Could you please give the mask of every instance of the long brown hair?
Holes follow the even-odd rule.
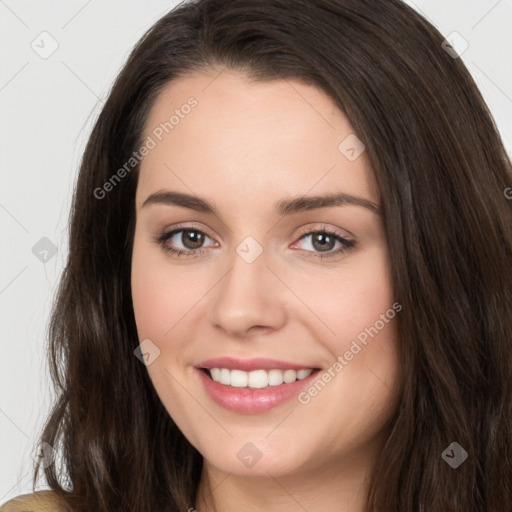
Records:
[[[59,451],[58,461],[43,470],[48,484],[73,511],[184,511],[193,507],[202,469],[202,456],[184,437],[158,398],[144,365],[133,355],[139,343],[131,303],[130,270],[135,217],[134,202],[138,171],[137,166],[100,199],[93,192],[104,185],[140,146],[145,120],[160,90],[179,77],[198,70],[231,68],[259,81],[296,78],[320,88],[334,100],[364,143],[380,190],[396,300],[404,307],[397,320],[404,385],[390,434],[372,476],[367,511],[400,512],[504,512],[512,509],[512,203],[505,192],[512,186],[512,165],[488,108],[463,62],[443,49],[443,35],[401,0],[201,0],[185,2],[159,20],[139,41],[116,80],[85,148],[73,200],[70,222],[69,255],[52,312],[49,334],[49,363],[58,398],[39,438]],[[441,455],[455,441],[469,456],[456,470]]]

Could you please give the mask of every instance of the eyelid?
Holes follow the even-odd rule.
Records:
[[[210,238],[215,241],[217,241],[217,236],[212,234],[212,232],[203,224],[193,221],[189,222],[185,222],[176,224],[168,228],[165,228],[159,231],[159,233],[167,233],[179,231],[184,230],[193,230],[195,229],[206,234]]]
[[[322,232],[332,236],[337,239],[343,246],[335,251],[320,252],[305,250],[300,250],[306,258],[318,260],[327,260],[343,254],[352,248],[358,246],[358,242],[354,239],[347,236],[340,232],[340,228],[331,228],[322,223],[321,225],[311,226],[302,228],[296,237],[296,241],[292,243],[292,248],[303,239],[316,233]],[[178,249],[165,247],[165,242],[180,232],[188,230],[201,232],[216,244],[218,244],[216,238],[209,233],[209,229],[196,226],[194,222],[186,222],[177,224],[160,232],[160,234],[154,235],[153,240],[161,245],[166,252],[172,253],[179,257],[189,258],[198,257],[205,253],[208,247],[202,247],[194,249]]]
[[[196,229],[206,234],[210,238],[215,241],[217,241],[217,237],[213,235],[209,228],[200,223],[193,221],[176,224],[169,228],[162,229],[159,233],[168,233],[178,231],[182,229],[184,230],[189,229]],[[300,229],[298,234],[293,238],[296,238],[295,245],[304,235],[311,234],[312,232],[323,231],[332,232],[343,238],[348,237],[343,233],[341,232],[340,228],[334,227],[329,227],[324,223],[318,224],[312,225],[314,226],[309,225]],[[353,234],[344,228],[342,231],[348,234],[349,237],[355,238]]]
[[[325,231],[334,233],[343,238],[351,237],[354,238],[356,237],[349,231],[345,229],[341,230],[341,228],[333,227],[329,227],[324,223],[316,224],[312,226],[308,225],[300,230],[297,236],[297,241],[304,235],[309,234],[312,232]]]
[[[319,252],[299,249],[301,257],[313,260],[326,261],[340,257],[351,250],[359,246],[359,244],[354,237],[348,237],[340,232],[339,228],[328,228],[323,224],[319,227],[314,227],[304,228],[298,236],[297,241],[292,244],[291,248],[296,248],[297,244],[308,237],[312,236],[316,233],[325,233],[329,236],[332,236],[341,246],[337,250],[331,251]]]

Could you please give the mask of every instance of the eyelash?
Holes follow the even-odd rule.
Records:
[[[205,232],[199,229],[191,227],[179,227],[181,228],[166,232],[154,237],[154,241],[162,247],[164,251],[178,257],[187,257],[193,255],[192,257],[198,257],[207,249],[201,248],[194,250],[188,250],[176,249],[167,245],[166,242],[176,234],[185,231],[200,233],[211,239]],[[322,260],[341,255],[356,247],[356,242],[345,238],[336,232],[324,229],[317,229],[308,231],[300,235],[298,242],[309,236],[320,233],[330,236],[341,243],[342,247],[335,251],[327,253],[314,253],[303,257]],[[305,251],[310,254],[313,251]]]

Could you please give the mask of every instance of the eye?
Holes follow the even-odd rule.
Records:
[[[299,242],[305,240],[310,240],[304,244],[306,251],[312,253],[304,256],[304,257],[323,259],[338,256],[348,251],[356,246],[355,241],[346,238],[340,234],[334,231],[323,229],[319,230],[309,231],[300,237]],[[338,244],[337,250],[333,250],[336,246]]]
[[[203,245],[206,239],[212,240],[207,234],[200,230],[195,228],[182,228],[163,233],[155,238],[155,242],[161,245],[164,250],[177,256],[199,256],[204,252]],[[184,248],[176,248],[176,244],[181,244]]]
[[[192,227],[175,229],[161,234],[155,237],[154,241],[160,245],[167,252],[179,257],[194,257],[202,255],[206,251],[204,243],[208,239],[214,243],[209,246],[215,246],[216,242],[203,231]],[[318,230],[311,230],[301,235],[298,242],[292,245],[292,248],[302,241],[309,240],[302,249],[308,254],[303,255],[308,258],[324,259],[338,256],[348,251],[356,246],[356,242],[346,238],[339,233],[322,228]],[[178,247],[180,243],[182,247]]]

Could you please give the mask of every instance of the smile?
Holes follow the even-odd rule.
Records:
[[[247,388],[261,389],[270,386],[278,386],[284,383],[289,384],[307,377],[313,372],[313,369],[301,369],[297,371],[292,369],[283,370],[279,369],[274,369],[268,370],[260,369],[248,372],[239,369],[215,368],[210,368],[209,374],[213,381],[220,383],[224,385],[239,388]]]
[[[237,359],[230,357],[219,357],[199,363],[195,368],[195,372],[201,382],[207,397],[223,408],[236,413],[255,414],[262,413],[279,406],[291,400],[311,384],[321,370],[317,367],[309,367],[303,364],[284,361],[258,358],[249,360]]]

